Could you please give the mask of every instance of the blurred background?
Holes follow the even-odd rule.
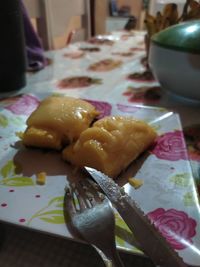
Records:
[[[23,0],[34,27],[42,41],[43,46],[46,50],[51,49],[56,49],[64,47],[66,45],[66,41],[71,42],[86,40],[92,36],[106,33],[115,30],[119,30],[124,28],[130,18],[134,18],[135,23],[134,26],[138,29],[143,29],[144,25],[143,26],[144,11],[148,5],[148,0],[72,0],[61,0],[57,1],[51,0]]]

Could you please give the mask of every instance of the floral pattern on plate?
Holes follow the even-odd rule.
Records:
[[[47,205],[38,211],[28,220],[27,225],[31,225],[31,224],[34,219],[38,219],[47,223],[54,224],[64,224],[66,220],[65,219],[64,215],[63,206],[64,196],[57,196],[59,197],[55,197],[50,200]],[[39,195],[36,195],[36,197],[39,197]]]
[[[112,105],[108,104],[110,103],[97,101],[85,99],[83,99],[90,103],[94,106],[96,107],[96,109],[100,112],[100,116],[99,114],[98,119],[100,119],[106,116],[107,116],[111,115]]]
[[[19,164],[14,163],[13,160],[9,160],[0,170],[0,175],[1,173],[2,178],[0,181],[0,186],[15,187],[19,187],[34,186],[34,182],[32,178],[30,177],[26,177],[22,175],[22,166]]]
[[[196,235],[196,229],[197,223],[194,219],[189,217],[185,212],[174,209],[172,209],[166,210],[162,208],[159,208],[147,214],[149,218],[163,235],[173,248],[177,250],[182,250],[186,248],[187,247],[186,243],[189,242],[188,243],[192,244],[193,242],[192,238]]]
[[[6,109],[10,111],[14,114],[19,115],[29,115],[35,110],[39,103],[39,101],[37,97],[30,95],[23,95],[22,97],[18,98],[15,99],[17,100],[10,104],[5,106],[5,110]]]
[[[178,131],[170,132],[166,133],[162,135],[157,138],[155,147],[153,148],[152,153],[157,157],[161,159],[170,160],[168,161],[186,160],[188,159],[187,149],[184,140],[183,133],[184,132],[176,130]]]

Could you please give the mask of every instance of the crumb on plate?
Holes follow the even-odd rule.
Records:
[[[128,180],[129,184],[135,188],[136,189],[140,188],[144,183],[144,181],[140,179],[134,178],[129,178]]]
[[[41,172],[37,174],[36,177],[36,183],[39,185],[44,185],[46,182],[46,173],[45,172]]]

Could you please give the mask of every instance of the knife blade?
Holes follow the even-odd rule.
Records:
[[[101,172],[89,167],[85,167],[86,170],[90,175],[96,182],[108,198],[119,213],[127,225],[134,234],[135,238],[139,243],[143,251],[153,262],[156,266],[163,267],[187,267],[180,256],[173,249],[166,240],[159,232],[153,224],[144,213],[138,206],[134,200],[125,192],[123,188],[119,187],[114,181],[106,175]]]

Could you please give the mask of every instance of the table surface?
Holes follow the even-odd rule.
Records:
[[[149,106],[162,107],[179,113],[183,127],[189,128],[195,126],[199,123],[199,118],[200,104],[171,94],[160,88],[158,83],[154,80],[149,81],[129,79],[130,73],[142,72],[145,71],[145,66],[142,60],[145,56],[144,37],[144,32],[130,32],[118,31],[106,36],[99,36],[91,42],[77,43],[71,45],[61,50],[47,52],[46,55],[50,64],[44,69],[36,73],[31,73],[27,74],[27,86],[17,93],[20,94],[39,94],[41,96],[54,93],[63,93],[71,96],[115,103],[120,103],[124,105],[129,105],[136,104],[139,106]],[[24,266],[70,266],[101,266],[101,262],[96,252],[89,246],[65,240],[56,237],[51,237],[38,233],[26,231],[22,229],[5,225],[7,235],[0,251],[0,263],[4,266],[23,266],[21,262],[25,262]],[[88,66],[97,62],[108,58],[115,61],[119,64],[118,68],[109,71],[104,69],[99,72],[90,72],[92,78],[87,86],[80,84],[74,88],[62,80],[68,77],[73,77],[88,76]],[[126,254],[122,254],[123,259],[127,266],[133,266],[134,263],[138,266],[153,266],[147,259]],[[191,161],[195,178],[199,187],[199,152],[195,150],[195,155],[191,153]],[[57,256],[53,261],[49,255],[49,249],[54,251]],[[79,48],[87,48],[98,48],[100,51],[85,50],[84,52]],[[105,39],[111,42],[100,44],[95,42]],[[9,257],[11,250],[15,257]],[[32,258],[30,258],[30,251],[32,251]],[[81,256],[76,257],[76,252]],[[36,265],[36,258],[39,262]],[[15,250],[13,244],[16,244]]]

